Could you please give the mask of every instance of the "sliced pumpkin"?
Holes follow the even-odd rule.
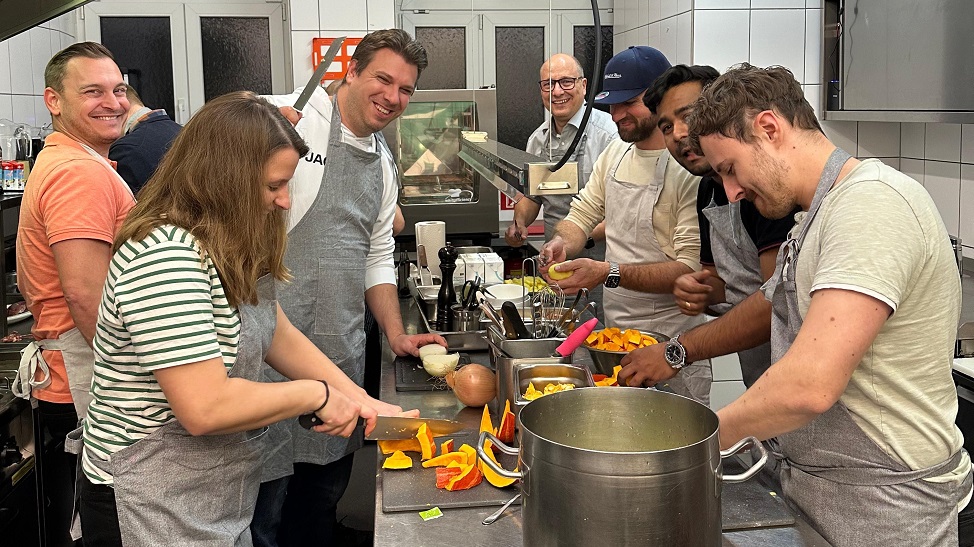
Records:
[[[446,454],[454,451],[454,442],[453,438],[443,442],[440,446],[440,454]]]
[[[425,468],[434,467],[445,466],[452,462],[456,462],[466,464],[468,456],[466,453],[458,451],[444,454],[441,455],[422,462],[422,466]]]
[[[622,368],[622,365],[616,365],[613,369],[613,374],[611,377],[607,377],[601,380],[595,382],[595,386],[603,387],[617,385],[618,375]]]
[[[503,488],[509,486],[514,483],[516,479],[503,477],[495,472],[486,464],[482,461],[479,461],[478,466],[486,479],[492,485],[499,488]],[[501,467],[497,460],[492,453],[488,451],[487,453],[489,458],[496,464]],[[517,468],[513,471],[517,472]]]
[[[510,409],[510,400],[505,401],[505,408],[498,429],[497,438],[504,443],[513,443],[515,434],[515,427],[516,417]]]
[[[433,440],[433,435],[425,423],[421,424],[416,436],[421,448],[421,459],[425,461],[435,456],[436,452],[436,446]]]
[[[461,473],[453,478],[446,484],[445,489],[451,491],[463,490],[471,488],[479,484],[483,479],[483,475],[476,465],[472,464],[463,467]]]
[[[449,481],[462,473],[464,467],[460,466],[455,467],[449,466],[436,468],[436,487],[440,489],[444,489]]]
[[[413,466],[412,458],[406,455],[401,451],[396,451],[383,462],[382,467],[386,469],[409,469]]]
[[[398,450],[404,452],[422,452],[421,446],[417,438],[411,438],[413,439],[395,440],[381,440],[377,441],[380,449],[384,455],[393,453]]]
[[[494,429],[489,411],[487,405],[484,405],[484,411],[483,409],[482,419],[479,431],[481,433],[487,431],[493,434],[496,434],[496,430]]]
[[[475,448],[465,443],[460,446],[461,447],[457,450],[464,453],[468,456],[464,465],[476,464],[478,456]],[[487,441],[489,443],[491,442]]]

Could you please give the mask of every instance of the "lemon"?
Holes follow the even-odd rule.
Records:
[[[561,280],[569,278],[573,273],[573,271],[568,271],[564,272],[557,270],[561,266],[567,264],[568,261],[552,265],[548,270],[548,274],[551,279],[556,280]]]

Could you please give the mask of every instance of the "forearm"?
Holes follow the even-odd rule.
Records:
[[[680,262],[668,261],[664,262],[645,264],[620,264],[621,286],[628,289],[648,293],[671,293],[674,288],[674,283],[679,276],[692,272],[691,268]]]
[[[320,381],[302,380],[283,382],[254,382],[238,378],[227,378],[226,383],[216,394],[204,413],[208,415],[205,422],[195,434],[217,435],[257,429],[283,420],[310,413],[318,409],[325,400],[325,387]],[[329,382],[329,390],[336,390],[336,386]]]
[[[556,236],[560,236],[564,243],[564,250],[567,257],[571,258],[576,256],[583,250],[589,234],[573,222],[569,220],[562,220],[556,226]]]
[[[75,325],[86,341],[89,346],[92,346],[96,328],[97,318],[101,297],[101,290],[92,290],[76,291],[71,294],[65,293],[65,298],[69,312]]]
[[[533,223],[537,218],[540,212],[541,205],[526,197],[522,197],[515,206],[514,211],[514,219],[518,224],[519,226],[526,227]]]
[[[596,241],[605,241],[605,222],[603,221],[598,224],[592,231],[589,236]]]
[[[396,286],[388,284],[378,284],[366,290],[365,295],[366,302],[386,338],[390,341],[406,333],[403,325]]]
[[[680,340],[687,352],[687,361],[695,361],[729,354],[756,347],[770,340],[771,326],[771,305],[759,291],[744,300],[721,317],[703,324],[688,331],[681,335]]]

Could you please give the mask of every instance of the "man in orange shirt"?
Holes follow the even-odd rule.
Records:
[[[128,108],[126,85],[110,52],[101,44],[86,42],[74,44],[56,54],[46,66],[44,101],[52,116],[55,132],[48,137],[27,182],[20,213],[17,243],[17,265],[20,291],[36,321],[32,330],[35,340],[24,350],[17,387],[18,394],[37,399],[38,425],[59,444],[86,413],[94,359],[91,347],[102,290],[107,276],[115,234],[134,203],[132,193],[107,159],[110,144],[120,137]],[[45,525],[49,545],[63,545],[68,537],[76,458],[56,449],[42,463],[46,503]]]

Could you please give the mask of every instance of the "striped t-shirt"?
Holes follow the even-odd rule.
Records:
[[[202,252],[194,237],[182,228],[166,225],[155,229],[141,242],[128,241],[114,254],[100,305],[94,342],[94,376],[91,390],[93,398],[85,421],[83,469],[88,478],[95,484],[112,484],[112,476],[92,464],[93,459],[106,461],[110,455],[134,443],[176,418],[154,375],[155,370],[221,357],[228,371],[235,361],[240,328],[238,311],[228,304],[218,273],[209,257]]]

